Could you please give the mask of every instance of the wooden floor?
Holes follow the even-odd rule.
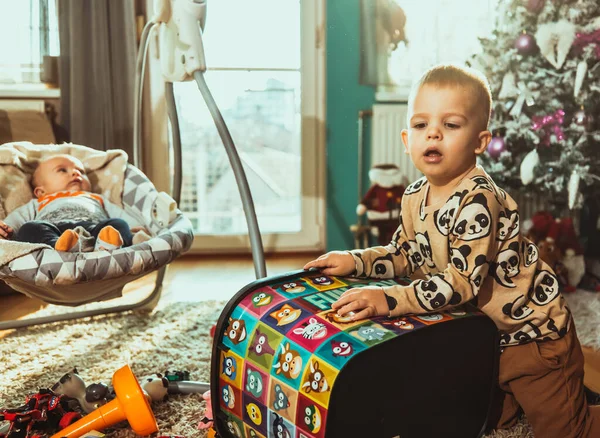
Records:
[[[177,260],[170,265],[166,275],[161,299],[170,302],[217,300],[228,300],[243,287],[255,279],[253,264],[249,256],[219,256],[215,257],[197,256],[187,256]],[[38,300],[27,298],[19,294],[0,296],[0,320],[5,320],[23,317],[44,307],[44,303]],[[267,275],[275,275],[299,269],[318,254],[303,254],[301,255],[280,255],[267,257]],[[600,353],[584,346],[586,385],[596,392],[600,392]],[[124,301],[134,301],[150,292],[154,285],[155,273],[127,285],[124,290]],[[0,331],[0,339],[4,334]]]

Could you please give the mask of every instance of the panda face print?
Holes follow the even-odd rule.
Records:
[[[371,276],[375,278],[392,278],[394,274],[394,270],[393,263],[391,258],[391,254],[385,256],[374,259]]]
[[[441,234],[448,236],[454,224],[461,201],[468,192],[467,190],[461,192],[457,192],[452,195],[440,210],[434,211],[434,220],[436,227]]]
[[[471,253],[471,249],[469,245],[464,245],[458,248],[450,248],[450,262],[455,268],[461,272],[464,272],[468,270],[467,256]]]
[[[490,211],[489,211],[486,196],[478,192],[469,203],[464,206],[460,213],[451,232],[459,239],[467,241],[475,240],[487,237],[490,233],[492,224]]]
[[[519,321],[525,319],[533,313],[533,310],[528,307],[525,303],[527,298],[523,295],[521,295],[511,303],[508,303],[503,306],[502,309],[503,314],[510,317],[511,319]]]
[[[418,244],[414,241],[405,242],[402,243],[402,249],[404,250],[411,265],[412,272],[414,272],[424,264],[424,258],[418,250]]]
[[[419,252],[423,257],[425,263],[427,267],[431,268],[435,268],[435,264],[433,260],[432,248],[429,239],[428,232],[423,233],[417,233],[415,237],[417,246]]]
[[[546,305],[559,296],[559,286],[557,278],[550,271],[542,270],[537,273],[530,294],[531,300],[536,304],[540,306]]]
[[[500,212],[498,225],[497,232],[497,240],[504,241],[511,239],[516,236],[519,232],[519,215],[517,210],[505,210]]]
[[[539,255],[539,251],[536,245],[530,242],[524,241],[522,243],[522,255],[524,262],[524,267],[528,267],[532,265],[538,261]]]
[[[423,177],[409,185],[405,190],[403,195],[410,195],[419,192],[423,187],[425,185],[426,179],[427,178]]]
[[[435,310],[446,305],[448,301],[447,297],[450,297],[450,304],[458,304],[460,301],[460,295],[455,292],[450,284],[444,280],[443,275],[439,274],[430,279],[419,281],[414,287],[417,300],[423,309],[429,311]]]
[[[508,248],[498,253],[497,258],[493,265],[492,275],[493,275],[497,283],[505,287],[514,288],[515,286],[511,279],[520,273],[519,267],[520,259],[518,249],[518,242],[512,242]]]
[[[480,289],[484,279],[487,275],[489,270],[489,264],[486,259],[485,255],[478,255],[475,259],[475,266],[469,278],[471,285],[473,294],[476,296]]]
[[[424,221],[426,219],[427,215],[425,212],[425,200],[423,199],[420,204],[419,211],[419,217],[421,221]]]
[[[493,186],[490,180],[484,176],[480,175],[475,176],[470,179],[476,184],[474,190],[480,189],[484,189],[489,191],[495,194],[495,191]]]

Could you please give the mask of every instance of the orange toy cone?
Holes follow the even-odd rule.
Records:
[[[136,434],[145,436],[157,431],[158,427],[149,403],[129,366],[125,365],[114,373],[112,382],[116,395],[115,399],[95,410],[76,422],[55,434],[50,438],[77,438],[92,430],[100,431],[123,420],[127,420]]]

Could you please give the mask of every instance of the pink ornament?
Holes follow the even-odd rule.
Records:
[[[564,133],[562,130],[562,125],[564,121],[565,111],[560,109],[553,114],[542,116],[532,116],[532,128],[536,131],[541,130],[545,134],[541,142],[546,146],[550,146],[550,135],[554,134],[557,140],[561,141],[565,139]]]
[[[530,55],[535,53],[538,48],[534,37],[530,34],[524,33],[519,36],[515,41],[515,47],[521,55]]]
[[[494,136],[490,142],[487,149],[488,154],[494,159],[497,160],[501,154],[503,152],[506,150],[506,146],[504,138],[500,136]]]
[[[539,13],[544,8],[546,1],[547,0],[528,0],[526,7],[527,10],[532,13]]]

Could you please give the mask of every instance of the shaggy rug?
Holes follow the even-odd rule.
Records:
[[[125,364],[130,365],[135,375],[140,379],[158,372],[181,370],[189,371],[192,380],[208,381],[211,350],[210,328],[218,318],[224,303],[211,301],[198,303],[160,303],[152,313],[130,313],[97,317],[64,324],[56,324],[17,330],[0,338],[0,354],[2,370],[0,377],[0,408],[17,407],[24,401],[25,395],[42,387],[49,387],[73,367],[77,367],[81,376],[87,384],[99,382],[110,384],[113,372]],[[200,438],[206,436],[195,428],[203,415],[205,405],[200,394],[171,396],[167,401],[154,403],[153,409],[159,425],[160,434]],[[600,294],[579,291],[566,297],[574,314],[582,344],[600,349]],[[486,438],[533,438],[528,422],[524,420],[512,429],[492,433]],[[125,422],[105,431],[110,438],[132,438],[136,436]],[[56,312],[55,306],[48,306],[34,316]]]

